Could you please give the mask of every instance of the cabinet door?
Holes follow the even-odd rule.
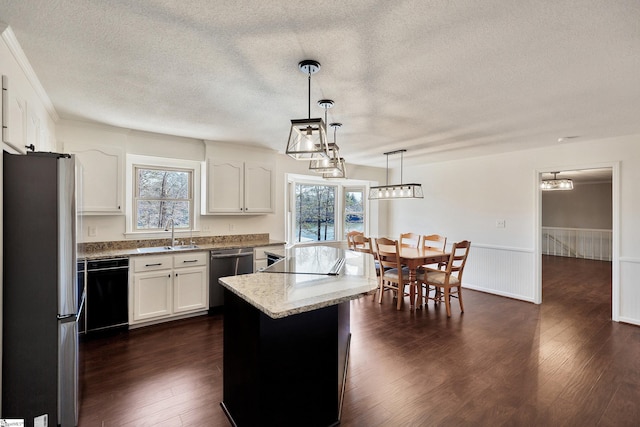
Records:
[[[207,165],[207,213],[219,213],[234,214],[243,213],[244,209],[243,200],[244,176],[243,167],[243,162],[236,161],[220,160],[209,158]]]
[[[173,312],[176,313],[207,309],[208,307],[208,286],[207,269],[205,265],[200,267],[182,268],[174,270],[174,289]]]
[[[124,159],[123,150],[118,147],[109,147],[105,146],[80,148],[75,145],[65,144],[65,150],[76,155],[80,172],[80,180],[79,185],[80,189],[79,212],[85,214],[119,214],[123,212],[122,193],[123,173],[124,169],[123,164]]]
[[[153,271],[135,274],[133,282],[134,291],[133,294],[133,321],[139,321],[165,317],[172,314],[172,279],[170,270],[164,270],[160,271]]]
[[[274,170],[272,166],[266,163],[246,162],[245,167],[244,203],[245,213],[272,213],[274,210],[274,196],[273,192],[274,186]]]
[[[2,75],[2,140],[20,153],[26,153],[27,137],[27,104],[25,99],[19,94],[15,88],[16,85],[9,86],[9,81],[8,76]]]

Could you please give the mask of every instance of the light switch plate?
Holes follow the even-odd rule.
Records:
[[[496,228],[505,228],[506,226],[506,222],[503,218],[502,220],[497,220],[496,223]]]

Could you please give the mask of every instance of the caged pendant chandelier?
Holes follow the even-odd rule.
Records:
[[[339,148],[336,144],[335,132],[334,131],[333,142],[326,143],[329,155],[328,157],[321,157],[316,159],[312,159],[309,163],[309,171],[319,173],[332,172],[336,167],[336,159],[341,156],[338,152]],[[321,99],[317,104],[323,108],[324,108],[324,122],[327,123],[327,111],[329,108],[333,108],[333,100],[329,99]],[[337,126],[342,126],[342,124],[338,122]],[[332,123],[330,126],[336,125],[336,123]]]
[[[550,172],[554,175],[552,179],[544,179],[541,181],[540,188],[544,191],[552,191],[573,190],[573,181],[570,179],[564,178],[566,179],[557,179],[557,174],[561,172]]]
[[[346,166],[344,158],[340,157],[339,149],[336,143],[336,132],[337,128],[341,127],[343,123],[331,123],[330,125],[334,130],[334,143],[329,145],[334,147],[333,153],[332,164],[332,169],[328,170],[323,173],[323,178],[328,179],[332,179],[347,178],[346,173]]]
[[[384,153],[387,157],[386,178],[387,184],[383,186],[370,187],[369,194],[369,200],[381,200],[400,199],[423,198],[423,194],[421,184],[412,183],[406,184],[402,184],[403,162],[403,154],[408,150],[404,149]],[[401,167],[400,184],[390,185],[388,183],[389,168],[388,167],[388,155],[397,154],[401,153]]]
[[[311,75],[317,73],[320,68],[320,63],[313,60],[303,60],[298,64],[300,71],[304,72],[308,74],[308,119],[291,119],[291,127],[286,149],[286,154],[297,160],[306,160],[322,158],[328,158],[329,156],[326,134],[326,126],[322,118],[311,118],[310,112],[311,108]]]

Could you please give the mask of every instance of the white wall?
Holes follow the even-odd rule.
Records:
[[[205,141],[137,131],[96,124],[65,120],[60,122],[57,129],[58,140],[63,148],[65,143],[80,144],[101,144],[116,145],[124,149],[125,153],[200,161],[204,162],[207,155],[239,160],[274,162],[276,172],[275,213],[264,215],[199,215],[200,230],[193,235],[219,235],[269,233],[272,239],[285,240],[285,215],[284,210],[285,184],[285,173],[309,174],[307,161],[296,161],[287,156],[262,148],[234,143],[215,141]],[[83,235],[78,237],[84,242],[125,240],[125,216],[121,215],[83,216]],[[359,166],[350,166],[349,178],[376,181],[384,179],[385,169]],[[373,219],[376,223],[374,229],[378,228],[378,216],[375,206],[371,210]],[[96,236],[88,236],[88,227],[96,227]]]
[[[619,282],[619,295],[614,294],[614,306],[619,305],[619,320],[631,323],[640,324],[640,246],[640,183],[640,134],[594,141],[569,143],[551,147],[434,164],[405,167],[405,182],[421,182],[426,196],[423,200],[395,201],[390,207],[391,236],[401,232],[438,233],[447,235],[449,243],[467,238],[473,242],[465,277],[468,286],[489,292],[536,302],[539,283],[539,229],[541,222],[538,176],[540,171],[567,170],[594,167],[608,167],[619,164],[619,188],[616,184],[616,171],[614,167],[614,201],[619,194],[618,218],[613,218],[614,229],[618,223],[618,240],[614,240],[613,280]],[[506,228],[496,228],[496,220],[506,220]]]

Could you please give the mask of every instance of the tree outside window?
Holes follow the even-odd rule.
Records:
[[[351,231],[357,231],[364,232],[364,189],[361,188],[355,189],[346,188],[344,194],[344,228],[343,226],[344,238]]]
[[[137,230],[163,230],[170,219],[174,221],[174,228],[188,229],[192,227],[193,195],[193,171],[182,169],[170,169],[136,166],[135,171],[136,189],[134,198],[135,208],[135,219],[134,223]]]
[[[295,201],[296,218],[295,227],[295,238],[296,242],[301,242],[335,240],[335,220],[336,190],[336,186],[305,184],[296,183],[295,188]]]

